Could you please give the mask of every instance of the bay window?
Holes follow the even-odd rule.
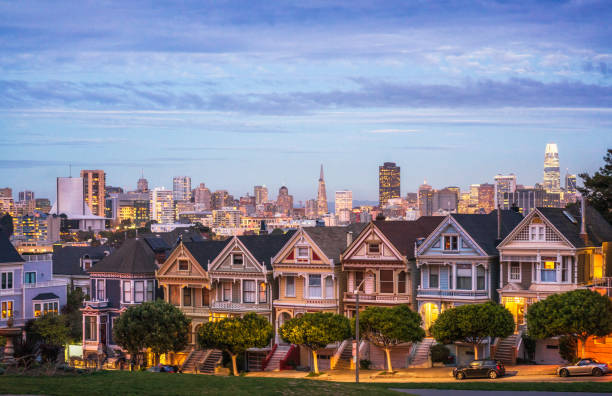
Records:
[[[0,318],[3,319],[8,319],[12,317],[13,315],[13,301],[4,301],[1,303],[1,307]]]
[[[184,287],[186,288],[183,288],[183,306],[191,306],[192,304],[192,289],[188,287]]]
[[[480,265],[476,267],[477,279],[477,290],[485,290],[486,286],[485,269],[483,266]]]
[[[131,282],[129,281],[123,281],[123,302],[128,303],[132,302],[131,295]]]
[[[333,299],[334,297],[333,278],[329,276],[325,278],[325,297],[328,299]]]
[[[232,286],[230,282],[223,282],[222,287],[222,301],[231,301],[231,286]]]
[[[561,281],[564,282],[570,282],[570,272],[569,267],[570,269],[569,261],[572,258],[568,257],[563,257],[562,259],[561,274]]]
[[[457,264],[456,269],[457,267],[456,281],[457,285],[457,289],[464,290],[472,290],[472,265],[468,264]]]
[[[144,281],[135,281],[134,284],[134,302],[138,303],[143,302],[145,297],[144,292]]]
[[[256,293],[256,287],[255,280],[243,280],[242,284],[243,290],[243,302],[246,303],[255,303]]]
[[[557,280],[556,274],[558,265],[558,263],[554,261],[545,261],[541,263],[540,281],[545,282],[556,282]]]
[[[308,276],[309,282],[309,297],[312,298],[320,298],[322,297],[321,282],[321,275],[312,275],[312,274]]]
[[[285,279],[285,296],[290,297],[295,297],[295,277],[293,276],[287,276]]]
[[[380,293],[393,293],[394,291],[394,277],[393,270],[380,270]]]
[[[97,317],[95,316],[85,316],[85,340],[88,341],[96,341],[97,339]]]
[[[154,297],[154,281],[152,280],[148,280],[146,283],[147,286],[146,291],[146,300],[149,301],[153,301]]]
[[[259,303],[266,303],[267,301],[267,286],[265,282],[260,282],[259,285]]]

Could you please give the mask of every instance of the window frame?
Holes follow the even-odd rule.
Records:
[[[246,279],[242,281],[242,301],[243,303],[254,304],[258,301],[256,301],[257,295],[257,284],[255,280],[250,279]],[[247,290],[246,284],[247,285],[252,286],[252,290]],[[251,301],[247,301],[247,296],[249,296],[249,300],[253,300]]]
[[[443,251],[448,252],[457,252],[459,249],[459,236],[456,234],[445,234],[444,236],[443,234],[443,239],[442,243]],[[448,240],[448,244],[449,248],[447,248],[447,242]]]
[[[284,281],[285,287],[285,296],[288,297],[296,297],[296,289],[295,285],[296,281],[296,276],[292,275],[289,275],[285,277],[285,283]],[[292,289],[289,293],[289,288],[290,284]],[[291,280],[291,282],[288,281]]]
[[[145,298],[145,281],[143,280],[136,280],[135,282],[134,280],[133,291],[133,302],[137,303],[141,303],[146,301]],[[137,289],[137,285],[141,285],[142,289],[140,292]],[[139,300],[138,296],[138,292],[139,293],[141,294],[141,298]]]
[[[456,290],[472,290],[473,279],[474,275],[473,270],[473,266],[469,264],[457,264],[456,267],[455,281],[456,283]],[[459,276],[459,270],[465,270],[468,268],[459,268],[459,266],[468,266],[470,271],[469,282],[469,287],[467,288],[459,287],[460,279],[466,279],[469,277],[465,276]]]
[[[231,302],[232,300],[232,293],[233,289],[232,284],[231,282],[222,282],[222,301],[225,302]],[[229,291],[228,296],[226,299],[226,291]]]
[[[244,264],[244,254],[242,253],[232,253],[231,256],[231,265],[234,266],[243,266]],[[239,257],[241,258],[240,263],[236,263],[236,258]]]
[[[27,284],[36,284],[37,282],[37,271],[25,271],[24,274],[24,285]],[[34,277],[34,282],[28,281],[28,275],[31,275],[32,273]]]
[[[185,259],[178,259],[177,262],[178,265],[177,266],[178,271],[186,272],[189,271],[190,267],[190,265],[189,260]],[[182,266],[182,264],[186,264],[186,268],[181,268]]]
[[[189,307],[193,306],[193,297],[192,288],[190,287],[183,287],[182,290],[182,305],[188,307]],[[185,301],[188,300],[188,303]]]
[[[508,268],[508,282],[515,283],[520,283],[522,280],[522,266],[520,262],[510,262]],[[513,275],[513,264],[517,264],[518,268],[518,278],[514,278]]]
[[[14,316],[14,300],[3,300],[0,304],[0,319],[3,320],[7,320]],[[10,304],[10,309],[9,307]]]
[[[559,272],[559,269],[560,263],[556,261],[544,260],[546,261],[541,261],[539,264],[540,278],[540,282],[543,283],[559,283],[559,280],[557,276],[557,272]],[[543,277],[544,273],[550,274],[554,274],[554,280],[544,280]],[[546,263],[553,263],[554,267],[551,269],[546,269]]]
[[[84,315],[84,319],[85,327],[83,336],[85,341],[90,341],[94,342],[98,340],[98,316],[94,315]],[[88,338],[88,333],[90,333]]]
[[[430,266],[429,268],[428,275],[428,284],[429,288],[434,289],[439,289],[440,287],[440,268],[439,264],[434,266]],[[435,277],[435,288],[433,285],[434,281],[433,283],[432,281],[434,278],[431,277]]]
[[[48,300],[37,300],[32,302],[33,306],[33,312],[35,318],[46,314],[51,312],[59,315],[59,299],[50,299]],[[40,305],[39,315],[36,315],[36,305]]]
[[[132,282],[129,280],[123,280],[121,286],[122,298],[122,302],[128,304],[133,302],[132,287]],[[128,297],[126,300],[126,292]]]
[[[0,274],[0,290],[13,290],[15,285],[14,284],[14,271],[1,271]],[[10,283],[10,288],[9,286]]]
[[[333,299],[335,298],[334,293],[334,280],[332,276],[327,276],[323,279],[325,279],[324,283],[325,293],[325,298],[328,299]]]
[[[102,301],[106,300],[106,279],[102,278],[103,279],[97,278],[96,281],[96,297],[98,301]],[[102,285],[102,287],[99,286]]]
[[[381,242],[368,242],[367,245],[367,254],[372,255],[378,255],[382,254]],[[372,250],[373,245],[374,246],[376,246],[376,250]]]
[[[299,259],[308,259],[310,256],[310,249],[307,247],[302,246],[298,246],[297,248],[296,246],[296,257]],[[306,251],[304,255],[301,254],[300,250],[304,250]]]
[[[381,294],[394,294],[395,292],[395,271],[393,270],[380,270],[379,273],[379,290]],[[383,272],[388,275],[389,272],[391,275],[391,280],[384,280],[383,282]],[[391,288],[391,291],[384,291],[383,287],[388,288],[390,284]]]
[[[267,303],[267,283],[262,281],[259,281],[257,285],[257,290],[259,301],[259,303]]]
[[[398,273],[397,278],[397,290],[398,294],[406,294],[407,292],[407,275],[406,271],[403,271],[403,270]],[[399,286],[403,284],[403,288]],[[402,279],[403,276],[403,281]]]
[[[482,291],[487,290],[487,277],[486,268],[482,265],[477,265],[474,267],[476,279],[476,291]],[[480,287],[480,283],[479,283],[482,278],[482,287]],[[479,274],[479,270],[482,270],[482,276]]]
[[[147,280],[146,283],[145,295],[146,301],[154,301],[155,293],[155,281],[153,280]],[[149,285],[151,286],[150,291],[149,289]],[[149,295],[150,292],[150,297]]]
[[[308,294],[309,298],[315,298],[319,299],[323,298],[323,295],[322,278],[321,274],[309,274],[308,277]],[[314,295],[312,291],[318,289],[318,295]],[[318,279],[318,285],[314,284],[313,283],[312,281]]]
[[[530,224],[529,229],[529,241],[534,242],[541,242],[546,241],[546,228],[545,224],[539,223],[537,224]]]

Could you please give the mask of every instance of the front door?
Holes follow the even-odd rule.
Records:
[[[519,326],[523,325],[525,321],[525,297],[502,297],[502,303],[506,309],[507,309],[512,313],[515,323],[515,334],[518,330]]]
[[[425,303],[421,308],[421,316],[423,320],[423,326],[426,332],[427,336],[431,336],[429,330],[431,326],[436,320],[438,317],[439,311],[437,305],[433,303]]]
[[[105,345],[107,344],[107,318],[106,316],[102,316],[101,318],[100,316],[100,336],[99,338],[101,343]]]

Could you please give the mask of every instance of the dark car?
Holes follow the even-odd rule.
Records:
[[[456,379],[461,380],[467,378],[489,378],[494,379],[505,375],[505,368],[502,362],[493,360],[476,360],[465,366],[461,366],[453,369],[453,375]]]

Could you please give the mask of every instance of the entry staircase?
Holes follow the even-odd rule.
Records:
[[[346,370],[351,369],[351,362],[353,358],[352,352],[353,346],[353,342],[347,342],[340,345],[343,347],[343,348],[337,361],[333,369],[338,370]]]
[[[281,345],[279,344],[269,360],[264,370],[265,371],[280,371],[280,363],[286,356],[290,349],[290,345]]]
[[[518,340],[520,336],[519,334],[514,334],[506,338],[499,340],[493,358],[500,361],[506,365],[512,365],[516,364],[516,349]]]
[[[435,338],[425,338],[424,340],[416,345],[409,362],[409,367],[422,367],[428,364],[429,360],[430,350],[431,346],[435,344]]]
[[[182,369],[183,373],[201,373],[214,374],[215,368],[221,359],[223,353],[219,350],[207,349],[196,349],[190,353],[183,364]]]

